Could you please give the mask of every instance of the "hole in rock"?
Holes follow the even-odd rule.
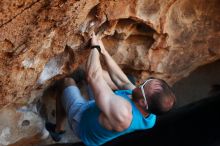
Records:
[[[198,68],[194,71],[187,77],[182,79],[174,84],[173,88],[177,98],[177,106],[182,106],[192,102],[197,101],[204,98],[209,96],[220,92],[220,60],[217,61],[203,66],[202,66]]]
[[[108,35],[102,39],[107,49],[110,49],[110,54],[111,52],[111,50],[114,49],[113,53],[114,51],[115,53],[115,49],[119,48],[123,48],[125,50],[129,49],[133,49],[140,50],[140,49],[144,51],[143,53],[147,53],[148,49],[151,47],[155,40],[154,40],[153,36],[156,31],[146,24],[142,22],[128,18],[126,19],[119,19],[116,25],[114,26],[109,26],[111,25],[106,22],[99,28],[101,29],[108,30],[108,32],[112,32],[113,35]],[[138,52],[137,50],[136,53]]]
[[[21,124],[23,127],[28,126],[30,125],[30,121],[29,120],[25,120],[21,122],[23,123]]]

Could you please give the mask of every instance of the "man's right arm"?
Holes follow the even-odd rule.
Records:
[[[105,61],[106,62],[109,74],[112,80],[116,85],[119,89],[131,89],[131,90],[135,88],[135,85],[133,85],[122,70],[110,55],[105,48],[101,40],[99,40],[99,44],[101,48],[101,53],[103,54]]]

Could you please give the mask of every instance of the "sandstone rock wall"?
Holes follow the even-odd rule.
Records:
[[[35,98],[35,94],[30,92],[36,89],[44,89],[53,80],[57,77],[62,77],[68,74],[80,64],[85,61],[89,52],[85,50],[85,45],[89,39],[88,34],[93,30],[103,37],[104,43],[116,61],[128,72],[139,75],[139,79],[143,79],[149,75],[157,76],[167,80],[172,84],[181,78],[188,75],[191,71],[201,65],[217,60],[220,53],[219,35],[220,31],[220,4],[218,0],[178,0],[123,0],[119,1],[89,0],[56,0],[52,1],[44,0],[17,0],[13,1],[3,0],[0,3],[0,73],[1,107],[10,103],[19,103],[26,104],[29,98]]]
[[[15,104],[20,106],[30,104],[38,98],[42,96],[43,91],[54,81],[63,77],[71,73],[77,67],[85,62],[89,52],[86,46],[88,42],[91,31],[95,30],[97,34],[101,36],[106,47],[116,61],[126,72],[137,76],[139,82],[150,76],[154,76],[162,78],[166,80],[171,84],[186,76],[197,67],[214,61],[220,58],[220,0],[107,0],[32,0],[0,0],[0,112],[12,104]]]

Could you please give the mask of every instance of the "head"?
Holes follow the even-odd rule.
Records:
[[[171,89],[171,88],[164,80],[160,79],[153,78],[149,78],[142,84],[138,87],[134,89],[132,94],[133,98],[133,101],[139,105],[141,107],[147,111],[151,113],[153,113],[157,115],[162,114],[171,110],[175,103],[176,99],[174,94]]]

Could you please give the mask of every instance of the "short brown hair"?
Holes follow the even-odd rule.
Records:
[[[153,78],[155,79],[159,82],[162,88],[160,89],[162,90],[156,90],[152,92],[147,91],[146,93],[149,106],[149,111],[157,115],[162,114],[170,110],[171,110],[174,105],[176,101],[176,98],[171,88],[164,80],[160,79]]]
[[[150,88],[151,84],[152,81],[149,82],[149,84],[147,84],[144,86],[145,94],[147,98],[148,107],[148,111],[151,113],[158,114],[156,115],[162,114],[170,110],[174,105],[176,101],[176,98],[171,88],[164,80],[156,78],[151,77],[147,79],[154,79],[158,82],[161,87],[160,89],[156,89]],[[137,101],[143,99],[143,94],[142,96],[141,92],[133,92],[132,94],[134,102],[135,101]]]

